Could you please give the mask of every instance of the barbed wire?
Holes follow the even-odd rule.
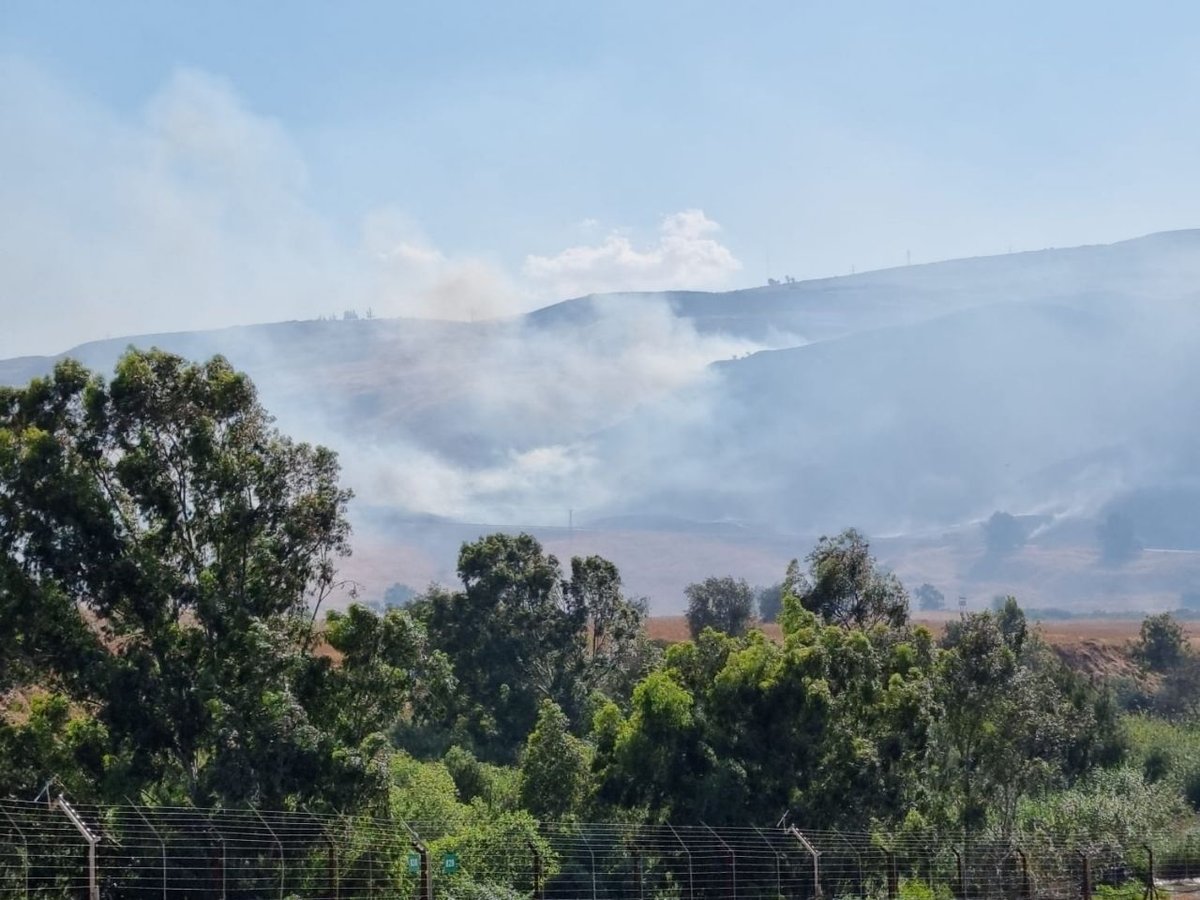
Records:
[[[124,805],[69,804],[60,799],[56,804],[0,799],[0,897],[90,897],[333,898],[410,896],[422,900],[483,897],[582,900],[623,897],[674,900],[877,897],[890,900],[1090,898],[1095,890],[1109,887],[1179,892],[1200,892],[1200,832],[1147,835],[1131,840],[1081,830],[1022,834],[923,832],[846,832],[790,826],[539,822],[517,813],[428,821],[324,812]]]

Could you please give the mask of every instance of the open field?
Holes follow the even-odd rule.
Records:
[[[361,598],[379,599],[390,584],[399,581],[419,590],[433,581],[456,585],[455,562],[461,544],[497,530],[530,532],[564,563],[574,556],[600,555],[613,561],[620,569],[627,595],[648,597],[652,613],[664,616],[683,613],[685,585],[716,574],[745,578],[751,585],[768,585],[780,581],[791,558],[804,558],[820,535],[786,535],[766,530],[714,526],[710,529],[517,527],[367,517],[355,524],[354,555],[341,564],[342,574],[358,585]],[[927,581],[942,591],[951,605],[962,596],[970,609],[986,608],[994,596],[1012,594],[1027,608],[1059,608],[1107,622],[1100,614],[1126,613],[1136,622],[1144,612],[1178,609],[1184,594],[1200,586],[1200,552],[1167,552],[1148,550],[1120,565],[1108,565],[1100,560],[1088,527],[1080,526],[1082,533],[1047,534],[999,559],[987,556],[977,524],[926,536],[872,538],[872,549],[882,565],[894,571],[911,590]]]

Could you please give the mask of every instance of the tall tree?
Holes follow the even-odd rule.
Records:
[[[571,578],[564,589],[573,618],[584,622],[587,649],[584,688],[615,697],[627,697],[636,681],[657,661],[656,650],[645,635],[646,601],[629,599],[623,593],[619,571],[613,563],[599,556],[575,557],[571,559]]]
[[[753,620],[755,595],[753,590],[745,580],[726,577],[709,577],[702,582],[690,584],[684,589],[687,602],[686,617],[691,635],[696,638],[707,627],[732,636],[743,635]]]
[[[44,609],[27,655],[52,662],[66,681],[95,706],[133,783],[169,784],[193,801],[251,796],[277,801],[288,792],[311,790],[331,755],[323,737],[312,729],[291,688],[291,678],[308,660],[313,612],[336,586],[335,560],[349,552],[345,509],[350,493],[339,486],[336,457],[324,448],[295,443],[275,430],[250,381],[219,357],[198,365],[160,351],[128,352],[109,383],[69,360],[23,389],[0,391],[0,570],[5,586],[16,586],[17,618]],[[85,650],[74,661],[55,649],[58,634]]]
[[[803,606],[829,623],[843,626],[866,627],[879,624],[897,628],[907,622],[909,606],[907,593],[895,574],[880,569],[864,536],[856,529],[849,529],[834,537],[822,537],[808,557],[809,573],[807,580],[798,578],[795,567],[790,567],[787,581],[791,591],[797,594]]]
[[[519,788],[522,807],[535,816],[552,821],[561,821],[578,811],[588,792],[590,759],[587,744],[570,733],[570,724],[565,714],[551,700],[543,700],[539,707],[537,721],[526,742],[520,761]]]
[[[562,708],[575,713],[581,701],[581,678],[585,668],[583,628],[586,612],[568,603],[559,561],[529,535],[492,534],[461,547],[457,569],[464,588],[460,591],[434,590],[412,608],[424,620],[433,646],[449,656],[459,686],[455,727],[469,738],[482,757],[511,761],[535,722],[540,701],[549,697]]]

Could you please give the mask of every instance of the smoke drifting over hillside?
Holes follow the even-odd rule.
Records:
[[[348,231],[317,208],[304,155],[281,123],[248,108],[229,83],[200,70],[179,69],[140,107],[131,112],[110,109],[64,86],[20,57],[0,55],[0,164],[1,244],[0,294],[17,308],[0,334],[0,357],[53,352],[73,344],[110,335],[199,329],[342,314],[347,309],[375,314],[469,321],[520,312],[563,296],[560,290],[657,289],[667,286],[718,287],[740,267],[733,254],[713,237],[718,225],[697,209],[666,216],[657,241],[643,248],[615,232],[594,246],[577,246],[549,256],[530,256],[524,274],[514,275],[487,255],[445,252],[404,212],[386,207],[366,211],[358,228]]]
[[[337,390],[318,421],[330,444],[340,447],[346,466],[374,503],[433,515],[500,524],[561,520],[568,508],[599,510],[623,501],[626,462],[597,457],[597,438],[649,404],[667,403],[674,419],[703,420],[709,413],[709,392],[703,388],[715,379],[710,363],[748,355],[769,345],[737,335],[699,333],[689,320],[675,316],[667,299],[651,296],[626,296],[617,304],[581,300],[588,321],[579,327],[545,326],[526,319],[480,324],[438,343],[399,341],[381,346],[365,360],[349,366],[370,382],[354,388],[352,407],[339,410],[343,395]],[[315,427],[311,407],[296,409],[284,401],[284,415],[307,433]],[[666,419],[655,427],[660,441],[669,441]]]
[[[980,521],[997,509],[1041,515],[1043,523],[1132,509],[1141,533],[1165,546],[1192,546],[1178,507],[1200,487],[1200,430],[1190,405],[1200,386],[1200,232],[1177,232],[1111,245],[970,259],[724,293],[664,289],[722,287],[742,269],[715,222],[699,208],[665,215],[649,239],[587,223],[564,250],[527,253],[519,270],[482,256],[444,251],[410,216],[391,208],[370,209],[350,233],[317,210],[304,155],[281,124],[248,108],[230,85],[201,71],[180,70],[133,112],[103,108],[15,57],[0,58],[0,123],[13,138],[0,144],[0,201],[8,213],[0,227],[0,294],[23,304],[0,337],[0,353],[22,356],[100,334],[161,334],[82,345],[71,353],[106,371],[127,344],[157,345],[197,359],[221,352],[252,375],[284,431],[337,448],[358,498],[356,515],[428,516],[507,527],[603,520],[721,522],[785,533],[825,532],[852,523],[876,533],[922,533]],[[0,363],[0,380],[17,384],[48,369],[50,359],[30,358]],[[641,293],[603,294],[542,306],[562,296],[627,288]],[[196,330],[263,320],[291,320],[278,325]]]

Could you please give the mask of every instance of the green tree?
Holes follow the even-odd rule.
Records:
[[[450,663],[444,654],[430,649],[425,628],[405,610],[392,609],[381,615],[355,603],[344,612],[332,611],[326,617],[324,639],[340,656],[337,666],[326,661],[324,682],[314,696],[314,704],[321,702],[328,717],[324,724],[346,745],[358,747],[371,735],[383,733],[405,718],[419,722],[443,719],[452,701],[454,686]]]
[[[1167,672],[1179,666],[1190,653],[1188,639],[1182,627],[1169,612],[1146,617],[1141,624],[1139,638],[1133,648],[1134,657],[1148,670],[1159,673]]]
[[[540,704],[537,722],[527,739],[520,763],[519,789],[522,807],[536,817],[553,821],[562,821],[577,811],[588,794],[591,761],[588,746],[570,733],[570,724],[565,714],[551,701],[545,700]]]
[[[623,699],[627,698],[635,683],[657,662],[657,652],[645,634],[646,599],[632,600],[623,595],[619,571],[613,563],[599,556],[571,559],[571,580],[564,586],[572,621],[582,621],[585,630],[586,660],[583,681],[583,689]]]
[[[539,542],[530,535],[493,534],[462,546],[457,569],[464,588],[460,591],[432,590],[412,608],[426,626],[432,646],[450,658],[457,687],[451,733],[471,742],[482,759],[512,761],[535,722],[540,701],[548,698],[573,715],[579,711],[583,698],[583,678],[587,664],[584,642],[586,610],[570,603],[558,559],[544,552]]]
[[[1063,787],[1098,764],[1116,762],[1120,754],[1115,708],[1079,677],[1069,672],[1054,652],[1028,630],[1023,612],[1011,597],[999,612],[974,613],[948,625],[937,662],[935,693],[940,709],[934,732],[938,777],[931,786],[950,824],[974,830],[990,823],[1008,831],[1014,827],[1022,799],[1051,787]]]
[[[848,529],[835,537],[822,537],[808,557],[809,573],[807,580],[799,578],[794,567],[788,580],[803,606],[827,622],[846,627],[867,627],[878,624],[894,627],[904,626],[908,618],[908,594],[895,574],[880,569],[864,536],[856,529]]]
[[[687,604],[686,617],[691,634],[696,638],[706,627],[734,636],[744,634],[753,620],[754,592],[745,580],[727,577],[710,577],[699,583],[689,584],[685,589]]]
[[[31,624],[21,658],[53,667],[49,674],[95,711],[110,740],[109,757],[120,761],[133,785],[155,785],[196,802],[251,799],[280,804],[287,795],[309,796],[335,777],[333,745],[311,724],[292,687],[295,675],[309,665],[314,611],[336,586],[335,561],[349,550],[345,509],[350,493],[340,487],[334,453],[292,441],[274,429],[249,380],[219,357],[197,365],[158,351],[131,351],[121,358],[109,383],[69,360],[23,389],[0,390],[0,578],[5,619]]]

